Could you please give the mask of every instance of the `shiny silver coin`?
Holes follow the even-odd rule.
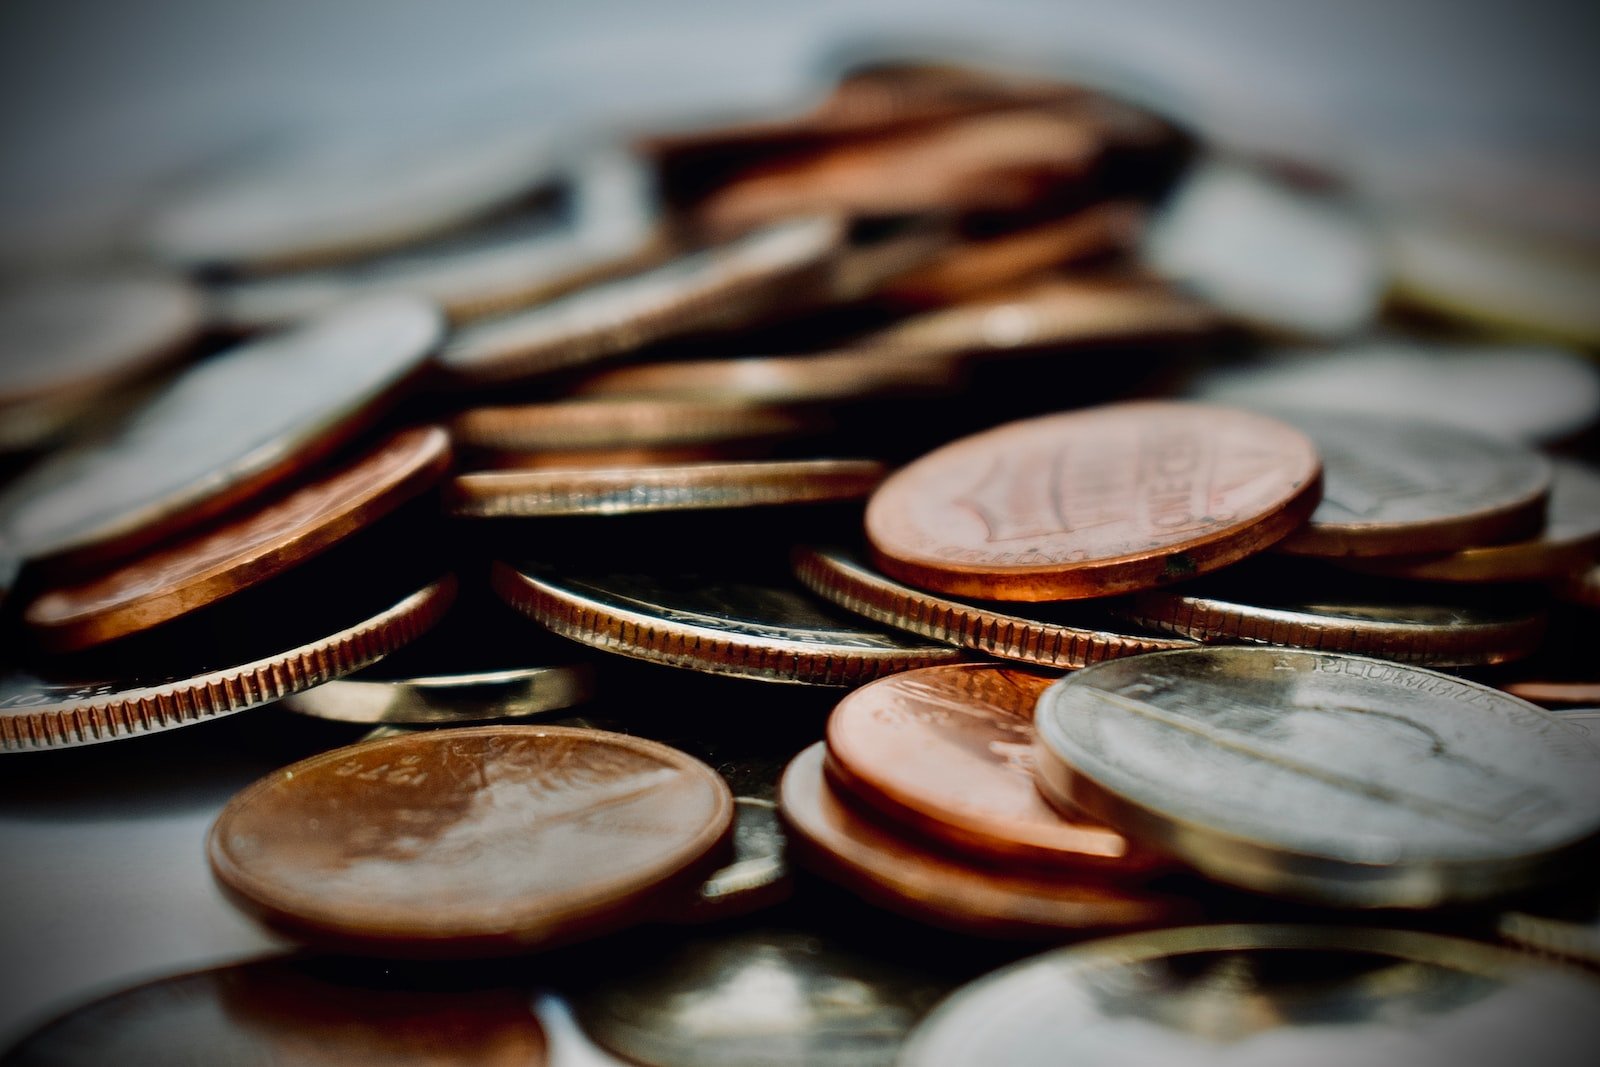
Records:
[[[454,725],[531,717],[572,707],[593,697],[595,672],[586,664],[516,668],[424,677],[380,678],[386,664],[357,676],[325,684],[285,699],[281,706],[300,714],[342,722],[399,725]]]

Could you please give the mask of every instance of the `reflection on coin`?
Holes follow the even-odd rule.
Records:
[[[882,480],[886,468],[871,460],[793,460],[611,469],[500,471],[471,473],[457,476],[449,487],[449,508],[454,515],[481,518],[613,515],[838,502],[865,498]]]
[[[1575,604],[1591,608],[1600,608],[1600,564],[1596,564],[1553,584],[1552,589],[1560,599]]]
[[[1147,402],[1114,405],[1016,422],[946,445],[900,469],[872,495],[865,525],[880,570],[914,585],[958,596],[1034,601],[1099,596],[1164,584],[1221,567],[1273,544],[1301,524],[1320,498],[1319,463],[1306,437],[1280,421],[1247,412],[1178,403]]]
[[[447,577],[407,597],[381,613],[315,641],[253,661],[184,678],[138,678],[122,680],[47,681],[21,674],[0,677],[0,752],[90,744],[177,727],[254,707],[356,671],[416,638],[441,618],[455,595],[455,580]]]
[[[940,844],[990,860],[1131,874],[1151,868],[1154,856],[1136,851],[1123,836],[1088,818],[1067,819],[1046,803],[1033,782],[1033,704],[1054,678],[990,665],[962,664],[916,670],[876,681],[845,696],[830,715],[827,726],[830,784],[866,807],[915,834],[938,839]]]
[[[1323,499],[1306,526],[1294,532],[1278,546],[1281,551],[1320,557],[1406,555],[1492,544],[1535,535],[1542,523],[1552,475],[1549,462],[1529,448],[1442,424],[1330,412],[1284,411],[1280,415],[1310,436],[1324,462]]]
[[[655,363],[618,367],[597,372],[578,383],[574,390],[578,396],[699,398],[752,403],[795,404],[854,400],[902,394],[954,393],[964,379],[962,365],[952,358],[888,349],[866,348],[804,355]]]
[[[282,706],[303,715],[343,722],[418,725],[458,724],[530,717],[572,707],[592,697],[595,673],[588,664],[566,664],[394,679],[379,679],[383,666],[347,679],[329,682],[283,699]]]
[[[441,428],[433,427],[403,431],[356,461],[222,525],[153,551],[83,584],[52,589],[28,605],[23,616],[42,644],[54,651],[74,650],[135,633],[207,606],[275,576],[364,529],[439,482],[449,465],[449,438]]]
[[[0,536],[20,555],[29,559],[126,553],[209,516],[314,461],[354,431],[418,369],[438,339],[442,326],[437,310],[422,300],[386,296],[346,307],[292,330],[244,345],[193,367],[104,439],[52,457],[10,487],[0,499]]]
[[[639,920],[657,894],[697,879],[732,825],[733,803],[727,787],[712,769],[667,745],[602,731],[555,727],[490,726],[414,733],[320,754],[258,781],[231,800],[212,828],[207,849],[214,873],[241,905],[293,936],[373,953],[424,956],[517,953],[618,928]]]
[[[692,895],[683,912],[669,911],[667,918],[671,921],[693,923],[717,921],[747,914],[780,902],[790,896],[792,885],[786,854],[786,841],[776,807],[772,801],[754,797],[740,796],[735,798],[735,816],[732,859],[712,872]]]
[[[1057,681],[1038,701],[1036,774],[1046,794],[1090,812],[1131,836],[1174,855],[1221,882],[1344,906],[1428,907],[1447,901],[1481,899],[1530,887],[1560,876],[1578,848],[1600,828],[1600,785],[1590,744],[1542,710],[1494,689],[1421,669],[1354,656],[1259,648],[1210,648],[1169,652],[1100,664]]]
[[[557,634],[602,650],[675,667],[767,681],[851,687],[885,674],[961,659],[959,650],[867,627],[831,612],[797,591],[705,575],[659,576],[616,574],[587,575],[497,564],[492,577],[495,590],[508,602]]]
[[[1350,1067],[1458,1067],[1515,1067],[1526,1062],[1571,1067],[1588,1063],[1600,1033],[1600,984],[1578,972],[1545,966],[1500,948],[1431,934],[1343,927],[1219,925],[1135,934],[1056,951],[1007,967],[957,991],[913,1032],[899,1062],[907,1067],[992,1063],[1015,1067],[1198,1064],[1344,1064]]]
[[[792,409],[732,400],[672,398],[651,399],[599,399],[472,409],[451,421],[451,436],[459,446],[515,452],[560,451],[768,440],[795,436],[817,425],[817,420]]]
[[[879,826],[846,806],[828,783],[824,770],[825,745],[819,742],[796,755],[780,782],[779,805],[791,835],[791,850],[802,862],[874,903],[938,926],[994,937],[1060,937],[1069,933],[1168,922],[1185,914],[1187,903],[1139,889],[1061,873],[1054,876],[1017,869],[987,869],[918,845]]]
[[[864,565],[853,553],[834,548],[820,549],[801,547],[794,551],[795,574],[802,584],[821,597],[873,621],[995,657],[1054,668],[1075,669],[1103,659],[1194,645],[1188,638],[1125,634],[1069,623],[1070,613],[1062,612],[1053,620],[1011,614],[1006,606],[963,603],[914,589],[882,576]]]
[[[915,969],[867,957],[815,936],[794,931],[759,929],[704,936],[632,967],[577,997],[574,1010],[583,1028],[599,1044],[634,1063],[670,1067],[891,1067],[904,1036],[948,988]]]
[[[1600,682],[1539,681],[1530,680],[1511,682],[1500,686],[1505,692],[1540,705],[1580,705],[1600,702]]]
[[[1501,916],[1497,925],[1497,934],[1522,948],[1600,968],[1600,915],[1584,922],[1514,911]]]
[[[446,975],[436,979],[335,960],[283,958],[246,963],[162,979],[119,992],[78,1008],[31,1034],[2,1058],[7,1067],[153,1067],[170,1064],[296,1064],[305,1067],[449,1067],[467,1063],[503,1067],[542,1067],[546,1062],[547,1042],[526,990],[488,985],[477,987]]]

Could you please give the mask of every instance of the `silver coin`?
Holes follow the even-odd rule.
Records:
[[[733,834],[733,856],[728,862],[711,873],[696,891],[685,913],[673,917],[679,921],[692,923],[717,921],[752,912],[779,902],[789,896],[792,886],[786,854],[787,842],[776,805],[772,800],[739,795],[735,800],[735,820]]]
[[[1174,855],[1221,882],[1338,905],[1416,907],[1489,897],[1548,882],[1570,868],[1575,851],[1600,829],[1600,777],[1594,774],[1595,752],[1586,739],[1537,707],[1486,686],[1398,663],[1345,655],[1259,648],[1210,648],[1157,653],[1095,665],[1052,685],[1038,701],[1036,774],[1047,795],[1082,807],[1118,829]]]
[[[375,678],[371,672],[327,683],[284,699],[281,706],[300,714],[336,721],[396,725],[453,725],[530,717],[572,707],[593,697],[595,672],[587,664],[566,664],[394,679]]]

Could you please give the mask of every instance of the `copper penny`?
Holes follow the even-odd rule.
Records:
[[[375,741],[320,754],[259,781],[232,799],[212,828],[207,847],[214,874],[236,901],[274,926],[301,938],[384,955],[470,955],[518,953],[623,927],[648,916],[651,902],[667,888],[696,881],[731,828],[734,802],[724,781],[708,766],[666,745],[614,733],[562,727],[498,726],[433,731]]]
[[[663,398],[655,399],[601,399],[480,408],[464,412],[451,421],[451,434],[457,445],[511,452],[559,451],[704,444],[778,439],[796,436],[817,425],[817,419],[782,407],[716,399]]]
[[[619,367],[596,372],[573,387],[578,396],[703,398],[754,403],[794,404],[863,399],[890,395],[954,392],[965,377],[957,360],[876,348],[866,348],[803,355],[654,363]]]
[[[1310,436],[1324,462],[1324,497],[1307,525],[1281,542],[1280,551],[1320,557],[1386,556],[1449,551],[1536,536],[1542,523],[1552,476],[1549,462],[1530,448],[1443,424],[1330,412],[1284,411],[1280,415]]]
[[[0,677],[0,752],[92,744],[178,727],[255,707],[359,670],[419,636],[442,617],[455,596],[456,582],[448,576],[409,596],[376,615],[315,640],[255,660],[186,677],[164,678],[45,680],[18,673]]]
[[[592,469],[628,469],[644,467],[676,467],[692,464],[729,463],[761,458],[768,452],[754,442],[716,444],[582,449],[529,452],[473,449],[469,460],[479,471],[519,470],[555,470],[569,472]]]
[[[449,463],[449,438],[441,428],[433,427],[403,431],[350,464],[210,530],[156,550],[86,583],[53,589],[27,605],[23,617],[42,645],[53,651],[71,651],[138,632],[208,606],[246,588],[268,580],[376,522],[442,480]]]
[[[1551,711],[1559,720],[1590,737],[1600,752],[1600,708],[1570,708]]]
[[[1600,681],[1547,681],[1529,680],[1509,683],[1498,686],[1504,691],[1525,700],[1542,705],[1579,705],[1600,704]]]
[[[1600,562],[1555,583],[1552,588],[1556,595],[1564,601],[1590,608],[1600,608]]]
[[[961,664],[911,671],[876,681],[845,695],[828,718],[827,735],[831,784],[897,825],[982,859],[1096,870],[1109,875],[1138,873],[1152,867],[1155,861],[1119,833],[1088,817],[1067,819],[1046,802],[1033,783],[1033,704],[1055,678],[987,664]]]
[[[1032,874],[1018,870],[987,870],[917,845],[885,829],[847,807],[832,790],[824,773],[825,745],[819,742],[802,751],[789,765],[779,786],[779,806],[791,833],[791,847],[805,863],[870,901],[924,922],[986,936],[1056,938],[1087,931],[1163,923],[1182,917],[1188,907],[1182,900],[1080,876]]]
[[[1179,403],[1147,402],[1114,405],[1016,422],[946,445],[896,472],[873,494],[866,512],[866,530],[880,570],[912,584],[951,595],[1031,601],[1100,596],[1160,585],[1216,569],[1274,544],[1303,522],[1320,496],[1320,468],[1314,448],[1304,435],[1275,419],[1242,411]]]

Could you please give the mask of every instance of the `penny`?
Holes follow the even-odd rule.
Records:
[[[1498,921],[1496,931],[1502,939],[1514,943],[1516,947],[1600,968],[1600,915],[1585,922],[1515,911],[1504,914]]]
[[[738,326],[806,298],[809,288],[825,289],[831,261],[841,253],[845,236],[842,223],[833,218],[807,218],[764,228],[737,239],[622,278],[605,281],[529,309],[473,323],[455,332],[440,354],[440,365],[462,385],[487,385],[536,376],[601,360],[677,336]]]
[[[779,806],[791,835],[791,849],[803,862],[871,902],[924,922],[983,936],[1049,938],[1075,933],[1172,921],[1186,910],[1185,902],[1140,889],[1101,882],[1081,876],[1035,874],[1019,869],[988,870],[913,843],[849,809],[830,786],[824,772],[825,744],[818,742],[794,757],[779,785]]]
[[[1303,522],[1320,497],[1320,470],[1315,450],[1303,434],[1276,420],[1243,411],[1167,402],[1119,404],[1016,422],[945,445],[896,472],[873,494],[866,512],[866,529],[878,567],[892,577],[941,593],[990,599],[1038,601],[1107,595],[1164,584],[1227,565],[1277,542]]]
[[[1108,874],[1131,874],[1150,869],[1154,859],[1116,832],[1088,818],[1066,819],[1042,799],[1033,781],[1033,704],[1055,678],[997,666],[962,664],[911,671],[875,681],[843,697],[826,724],[831,785],[893,823],[939,844],[984,860],[1095,870]]]
[[[243,663],[184,677],[150,677],[108,680],[45,680],[13,672],[0,677],[0,752],[85,745],[174,728],[256,707],[358,670],[418,637],[442,617],[455,595],[456,580],[446,577],[412,594],[374,616],[298,646]]]
[[[680,914],[669,913],[669,920],[687,923],[713,922],[748,914],[781,902],[789,897],[793,888],[786,856],[786,841],[776,807],[772,801],[755,797],[740,796],[735,798],[735,814],[732,858],[712,872],[691,896],[687,908]]]
[[[445,675],[382,679],[384,664],[350,678],[329,682],[283,699],[281,706],[302,715],[343,722],[412,725],[461,724],[532,717],[582,704],[594,694],[594,672],[588,665],[574,664],[514,668]]]
[[[612,469],[497,471],[464,474],[456,477],[449,488],[449,508],[454,515],[480,518],[621,515],[661,512],[825,503],[862,499],[883,480],[884,465],[870,460],[789,460]]]
[[[78,585],[54,587],[25,607],[24,620],[44,647],[56,652],[76,650],[145,630],[215,603],[242,590],[264,582],[358,533],[440,482],[449,467],[449,438],[441,428],[432,427],[402,431],[351,463],[220,525],[140,556],[114,570]]]
[[[439,337],[442,325],[436,308],[412,298],[385,297],[354,304],[286,332],[240,346],[194,366],[107,436],[50,458],[0,494],[0,537],[17,554],[30,560],[103,558],[131,552],[207,518],[316,461],[363,426],[419,368]]]
[[[7,1067],[88,1067],[114,1063],[128,1067],[155,1067],[160,1064],[299,1064],[308,1067],[445,1067],[467,1063],[504,1067],[540,1067],[547,1062],[546,1036],[530,1005],[528,990],[400,973],[333,960],[288,957],[250,962],[166,978],[124,990],[77,1008],[43,1026],[0,1057]]]
[[[797,591],[708,575],[656,576],[617,574],[587,575],[497,564],[492,576],[494,589],[509,603],[555,633],[604,651],[691,670],[767,681],[851,687],[888,673],[960,660],[959,650],[868,627],[832,613]]]
[[[453,440],[460,446],[515,452],[586,450],[771,440],[795,436],[816,426],[817,420],[800,412],[773,405],[752,404],[734,400],[676,398],[649,399],[595,399],[472,409],[453,418],[450,428]]]
[[[888,579],[863,564],[854,554],[842,550],[799,547],[794,552],[795,573],[802,585],[828,601],[873,621],[998,658],[1060,669],[1077,669],[1099,660],[1172,648],[1192,647],[1194,642],[1188,638],[1119,633],[1069,622],[1070,616],[1063,612],[1049,619],[1012,614],[1006,605],[969,604],[927,593]]]
[[[1494,544],[1536,535],[1543,521],[1552,475],[1549,462],[1527,447],[1442,424],[1341,413],[1285,410],[1281,415],[1309,435],[1324,463],[1324,496],[1308,524],[1282,541],[1279,551],[1322,557],[1412,555]]]
[[[709,767],[666,745],[614,733],[558,727],[492,726],[422,732],[318,754],[259,781],[233,798],[212,827],[207,850],[214,874],[240,905],[290,935],[374,954],[417,956],[515,954],[616,929],[642,919],[659,893],[697,879],[731,828],[734,803],[726,785]]]
[[[949,393],[957,390],[965,375],[957,360],[920,354],[914,359],[902,351],[870,348],[801,355],[653,363],[600,370],[578,382],[573,390],[579,397],[677,397],[763,404],[815,404],[907,394]]]
[[[1600,782],[1594,774],[1594,752],[1587,740],[1535,706],[1483,685],[1396,663],[1346,655],[1258,648],[1212,648],[1166,652],[1096,665],[1058,681],[1039,699],[1036,771],[1047,795],[1081,808],[1140,841],[1175,856],[1221,882],[1330,904],[1361,907],[1423,907],[1500,895],[1560,878],[1600,825]]]
[[[1583,973],[1542,964],[1502,948],[1427,933],[1350,927],[1215,925],[1133,934],[1053,951],[992,973],[954,993],[912,1033],[898,1062],[906,1067],[990,1062],[1022,1067],[1068,1063],[1090,1067],[1114,1064],[1276,1063],[1339,1064],[1368,1067],[1401,1063],[1442,1067],[1458,1064],[1507,1067],[1529,1062],[1573,1067],[1586,1063],[1600,1030],[1595,1011],[1600,985]]]
[[[1500,686],[1504,691],[1522,699],[1541,705],[1563,705],[1600,703],[1600,682],[1532,681],[1519,681]]]

